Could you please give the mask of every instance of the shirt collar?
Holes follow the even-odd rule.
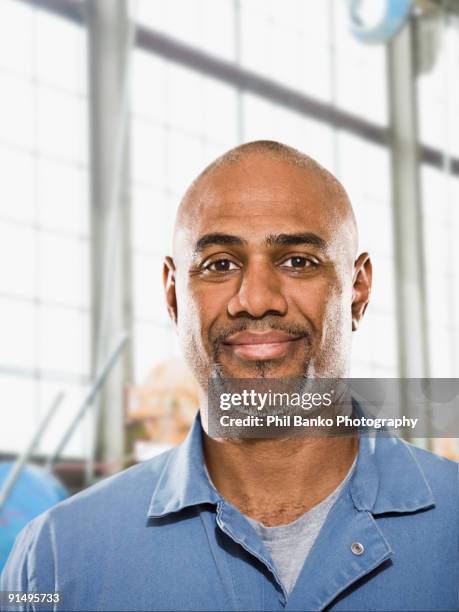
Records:
[[[372,434],[364,434],[360,435],[359,452],[355,469],[350,481],[350,492],[356,509],[378,514],[389,512],[412,512],[436,505],[433,496],[422,470],[410,446],[400,439],[383,432]],[[161,517],[188,507],[206,503],[215,504],[225,501],[211,484],[206,472],[202,444],[203,433],[199,411],[188,435],[182,444],[170,451],[154,490],[148,511],[148,517]]]
[[[154,490],[148,512],[148,517],[159,517],[182,510],[183,508],[206,503],[215,504],[223,499],[211,484],[206,473],[202,443],[202,428],[199,411],[184,442],[170,452]]]
[[[405,513],[413,512],[434,506],[435,502],[432,491],[417,460],[410,446],[401,439],[383,431],[375,434],[365,433],[360,436],[359,453],[355,471],[350,483],[350,491],[355,507],[359,510],[368,510],[374,515],[388,512]]]
[[[356,509],[369,511],[375,515],[387,512],[408,513],[434,506],[435,502],[432,491],[416,458],[410,445],[384,428],[376,431],[365,427],[360,433],[358,458],[356,468],[350,483],[350,491]],[[352,402],[355,415],[361,417],[366,415],[364,407],[354,397]]]

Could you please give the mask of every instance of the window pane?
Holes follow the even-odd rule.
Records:
[[[174,332],[168,328],[152,324],[136,323],[134,331],[134,339],[136,348],[135,357],[135,380],[139,385],[144,381],[153,367],[170,356],[176,354],[176,342],[174,338]]]
[[[28,80],[24,80],[12,75],[6,73],[0,70],[0,97],[2,108],[0,115],[0,142],[27,148],[32,149],[35,144],[35,107],[34,103],[35,99],[35,91],[32,82]]]
[[[365,200],[369,198],[375,201],[387,204],[391,199],[390,151],[385,147],[374,144],[344,132],[337,132],[338,156],[337,173],[351,198],[362,196]]]
[[[33,304],[28,302],[10,299],[0,299],[0,366],[7,369],[23,368],[34,369],[37,365],[37,331],[36,310]]]
[[[459,107],[459,81],[457,77],[459,70],[459,38],[456,24],[452,19],[447,27],[441,30],[441,46],[440,44],[438,55],[432,68],[418,78],[419,121],[420,131],[420,138],[423,143],[437,147],[449,154],[459,155],[459,115],[457,111]]]
[[[328,26],[328,2],[315,3],[308,7],[291,0],[271,2],[264,10],[256,4],[249,3],[241,3],[241,63],[245,67],[297,91],[303,92],[317,99],[330,100],[331,92],[330,49]]]
[[[353,334],[353,364],[351,370],[351,377],[397,377],[397,350],[395,321],[393,315],[367,313],[358,331]]]
[[[203,93],[203,89],[204,77],[197,73],[187,68],[174,64],[170,64],[167,71],[168,96],[167,101],[167,119],[174,127],[197,133],[201,132],[204,118],[203,111],[204,98]]]
[[[335,12],[334,17],[335,38],[334,71],[336,82],[336,102],[338,106],[352,113],[382,125],[387,125],[388,118],[386,82],[386,51],[384,45],[376,45],[364,44],[354,38],[349,29],[348,22],[348,8],[346,2],[334,2],[333,7]]]
[[[173,206],[173,200],[163,192],[157,190],[135,186],[133,190],[132,199],[133,204],[132,213],[132,235],[133,245],[135,249],[151,254],[160,255],[170,254],[171,250],[173,223],[174,214],[177,206]]]
[[[138,22],[147,27],[164,33],[186,44],[199,48],[226,59],[233,59],[235,51],[233,32],[233,8],[234,4],[232,0],[179,0],[131,0],[130,4],[131,16]]]
[[[231,61],[235,58],[234,23],[234,4],[233,0],[219,0],[219,3],[214,0],[201,0],[202,5],[201,16],[201,28],[200,45],[202,49],[213,55],[216,55]]]
[[[39,232],[39,267],[40,271],[39,286],[39,294],[42,301],[59,303],[77,306],[89,306],[88,287],[88,244],[83,240],[47,232]]]
[[[165,324],[169,322],[163,290],[162,283],[162,277],[163,259],[160,257],[156,257],[134,254],[134,266],[133,275],[134,285],[134,313],[136,318],[140,318],[144,320]]]
[[[0,182],[0,216],[27,222],[31,223],[35,221],[35,195],[34,191],[35,179],[35,166],[32,154],[0,146],[0,166],[3,170]]]
[[[32,227],[0,221],[0,292],[20,296],[33,297],[36,291],[36,233]]]
[[[86,104],[76,96],[41,86],[38,90],[38,147],[42,153],[54,157],[68,161],[74,161],[85,164],[87,160],[86,109]]]
[[[459,248],[457,238],[459,230],[459,211],[457,205],[459,198],[459,180],[434,168],[422,167],[423,223],[425,250],[427,313],[429,324],[429,333],[428,338],[431,376],[440,377],[459,377],[459,352],[458,348],[459,338],[459,273],[457,263],[459,259]]]
[[[40,81],[49,85],[58,86],[73,92],[86,92],[85,50],[86,34],[84,29],[64,18],[39,10],[36,15],[36,56],[37,76]]]
[[[203,134],[206,139],[215,142],[222,143],[227,149],[236,145],[236,137],[238,128],[237,103],[237,96],[234,88],[209,78],[203,78],[202,84],[203,92]]]
[[[89,324],[88,315],[77,311],[67,310],[55,307],[42,306],[39,310],[39,360],[41,368],[48,371],[66,373],[79,375],[87,373],[89,365],[89,347],[88,343],[89,337]]]
[[[132,122],[132,176],[134,181],[138,181],[153,186],[165,188],[166,183],[166,148],[165,131],[162,127],[140,120],[134,119]]]
[[[202,162],[203,156],[203,144],[201,138],[189,136],[179,131],[170,131],[168,143],[168,148],[170,156],[168,172],[168,177],[170,189],[181,197],[186,189],[203,168]]]
[[[14,0],[2,0],[0,3],[0,67],[26,74],[31,68],[33,57],[33,10],[25,3]]]
[[[150,53],[140,50],[136,50],[133,54],[132,60],[133,64],[132,87],[132,112],[146,119],[160,121],[164,118],[166,111],[166,62]]]
[[[73,165],[52,161],[40,157],[37,164],[37,191],[40,226],[51,229],[63,231],[78,235],[87,235],[89,230],[89,213],[87,172]]]
[[[0,410],[0,448],[2,452],[14,453],[23,450],[31,438],[37,425],[37,417],[36,402],[37,390],[35,381],[17,376],[8,376],[0,373],[0,389],[2,400],[2,407]]]
[[[37,383],[38,390],[39,412],[40,416],[46,412],[58,393],[62,391],[64,395],[64,399],[40,442],[39,452],[48,456],[55,451],[76,414],[83,400],[86,388],[82,385],[42,380]],[[76,428],[62,454],[61,458],[88,456],[91,441],[92,421],[92,413],[90,409]]]
[[[244,127],[245,140],[255,140],[262,139],[277,140],[300,149],[327,167],[331,168],[333,163],[333,133],[329,126],[307,118],[290,110],[266,101],[256,96],[248,94],[243,96]]]

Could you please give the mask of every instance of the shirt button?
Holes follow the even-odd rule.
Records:
[[[351,550],[353,554],[358,555],[358,556],[363,554],[364,550],[364,546],[359,542],[353,542],[351,545]]]

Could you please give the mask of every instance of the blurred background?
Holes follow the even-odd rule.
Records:
[[[354,337],[352,377],[459,377],[459,2],[453,0],[113,0],[0,0],[0,483],[6,483],[14,458],[32,459],[35,467],[21,474],[30,476],[2,501],[3,542],[7,542],[6,527],[23,522],[39,509],[99,479],[181,442],[197,408],[196,384],[183,362],[164,304],[161,275],[163,257],[170,252],[174,215],[186,186],[209,162],[229,148],[253,139],[275,139],[306,151],[340,178],[352,199],[360,228],[360,249],[371,252],[375,269],[374,293],[362,328]],[[415,441],[449,457],[459,457],[457,439]],[[107,375],[94,402],[88,392],[100,373]],[[49,410],[61,392],[65,395],[50,418]],[[30,446],[33,435],[46,423],[46,431]],[[37,500],[29,493],[38,481]]]

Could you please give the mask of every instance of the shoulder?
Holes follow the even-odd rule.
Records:
[[[459,477],[458,464],[407,442],[397,436],[378,435],[376,439],[370,440],[364,448],[364,456],[370,465],[376,466],[377,480],[376,501],[374,507],[380,512],[402,511],[413,512],[420,509],[435,508],[435,512],[429,513],[434,518],[456,520],[456,514],[459,507]]]
[[[114,505],[121,510],[127,503],[131,509],[138,506],[147,513],[148,504],[154,490],[176,449],[171,449],[151,459],[131,467],[111,476],[105,478],[101,481],[89,487],[56,505],[48,511],[49,515],[54,518],[66,513],[78,513],[84,510],[89,510],[94,513],[102,512],[106,513]]]
[[[46,518],[53,528],[61,532],[71,526],[74,533],[80,528],[86,531],[93,530],[95,534],[108,524],[122,528],[127,517],[131,520],[138,518],[142,520],[146,517],[152,495],[156,488],[160,484],[163,473],[167,470],[169,462],[177,449],[174,448],[155,457],[102,480],[54,506],[46,512]]]
[[[110,538],[113,528],[121,529],[137,515],[142,525],[146,518],[151,497],[172,455],[176,449],[172,449],[152,459],[127,469],[88,488],[57,504],[28,523],[18,535],[2,575],[2,590],[32,590],[35,579],[39,578],[40,589],[44,588],[43,582],[49,579],[51,591],[54,572],[54,561],[62,545],[67,546],[68,550],[75,550],[75,546],[82,546],[79,539],[83,533],[88,543]]]
[[[424,476],[434,493],[445,493],[457,496],[459,493],[459,465],[457,462],[438,455],[430,451],[426,450],[407,442],[402,442],[418,464],[421,469]]]
[[[383,475],[396,475],[402,480],[409,481],[410,477],[416,479],[420,474],[429,484],[433,484],[435,488],[449,488],[458,486],[459,466],[457,462],[438,455],[404,440],[398,436],[388,435],[380,435],[376,437],[375,451],[378,465]]]

